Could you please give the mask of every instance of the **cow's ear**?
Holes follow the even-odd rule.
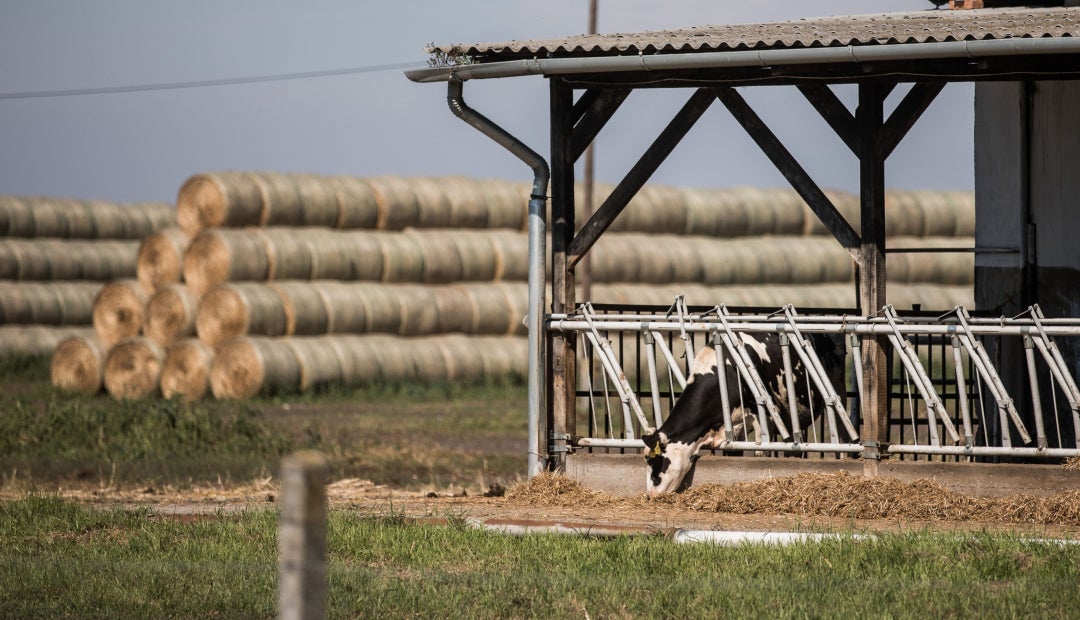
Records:
[[[659,433],[655,432],[642,435],[642,439],[646,447],[646,456],[655,456],[659,454],[661,449]]]

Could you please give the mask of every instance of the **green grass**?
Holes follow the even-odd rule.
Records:
[[[602,539],[548,536],[509,537],[466,527],[460,519],[445,525],[419,525],[391,515],[375,518],[334,511],[329,522],[329,617],[476,617],[736,617],[1069,618],[1080,608],[1080,545],[1040,544],[1001,534],[880,534],[876,540],[840,539],[789,547],[678,545],[661,537]],[[93,510],[44,496],[0,504],[0,616],[25,618],[270,617],[276,613],[275,513],[266,510],[183,522],[150,515],[147,511]]]
[[[48,360],[38,359],[0,360],[5,389],[0,395],[0,480],[47,488],[53,483],[101,485],[184,485],[203,482],[242,482],[276,473],[281,456],[296,449],[311,448],[327,453],[334,478],[357,477],[406,488],[464,486],[484,488],[493,482],[506,485],[525,475],[527,426],[524,385],[519,381],[478,384],[388,384],[356,389],[333,387],[308,394],[281,395],[241,402],[204,401],[188,404],[158,399],[122,403],[107,396],[76,396],[59,393],[49,385]]]

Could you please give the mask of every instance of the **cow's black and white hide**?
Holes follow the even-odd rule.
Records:
[[[642,437],[646,445],[647,477],[647,492],[650,497],[678,490],[695,463],[700,449],[721,447],[728,439],[725,432],[714,348],[704,346],[695,357],[694,372],[665,422],[659,429]],[[783,371],[783,361],[778,334],[743,334],[742,338],[762,380],[785,420],[789,420],[787,391]],[[747,424],[758,429],[756,401],[745,380],[740,381],[730,355],[725,355],[725,379],[727,383],[735,439],[741,439]],[[842,336],[813,334],[810,340],[836,392],[844,394],[844,361],[845,351]],[[793,349],[791,354],[800,427],[807,429],[811,416],[824,411],[824,399],[816,388],[811,389],[812,401],[807,393],[807,378],[804,366]]]

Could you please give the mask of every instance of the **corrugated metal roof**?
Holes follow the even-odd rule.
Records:
[[[554,39],[435,46],[430,50],[452,55],[464,53],[477,62],[490,62],[537,57],[592,57],[634,54],[683,53],[735,50],[754,50],[944,42],[951,41],[1080,36],[1080,7],[965,10],[942,10],[804,19],[785,22],[704,26],[682,29],[626,34],[581,35]]]

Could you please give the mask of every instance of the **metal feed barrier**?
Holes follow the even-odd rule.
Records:
[[[1047,319],[1036,305],[1016,318],[974,318],[961,306],[939,317],[902,317],[889,305],[872,317],[798,314],[790,305],[772,313],[737,314],[722,305],[692,313],[681,298],[666,312],[597,312],[590,303],[582,305],[572,314],[549,314],[548,330],[578,334],[579,399],[588,411],[587,421],[575,436],[564,437],[570,450],[618,451],[645,447],[639,435],[661,425],[691,374],[695,347],[712,344],[718,369],[731,360],[741,389],[729,395],[726,382],[718,381],[726,442],[719,451],[832,455],[862,453],[866,446],[859,434],[859,396],[863,385],[860,337],[873,334],[890,343],[889,440],[882,450],[898,458],[948,460],[1008,457],[1064,458],[1080,454],[1080,390],[1054,339],[1080,336],[1080,319]],[[751,333],[779,333],[787,402],[777,402],[765,386],[741,335]],[[845,334],[850,384],[842,395],[833,388],[806,334]],[[1018,401],[1006,386],[984,343],[1022,338],[1026,377],[1010,386],[1023,400]],[[802,429],[796,411],[796,393],[818,392],[825,404],[823,411],[815,411],[809,428]],[[796,385],[792,369],[796,359],[807,369],[805,385]],[[754,403],[741,402],[744,384]],[[738,409],[748,413],[744,424],[733,415]]]

